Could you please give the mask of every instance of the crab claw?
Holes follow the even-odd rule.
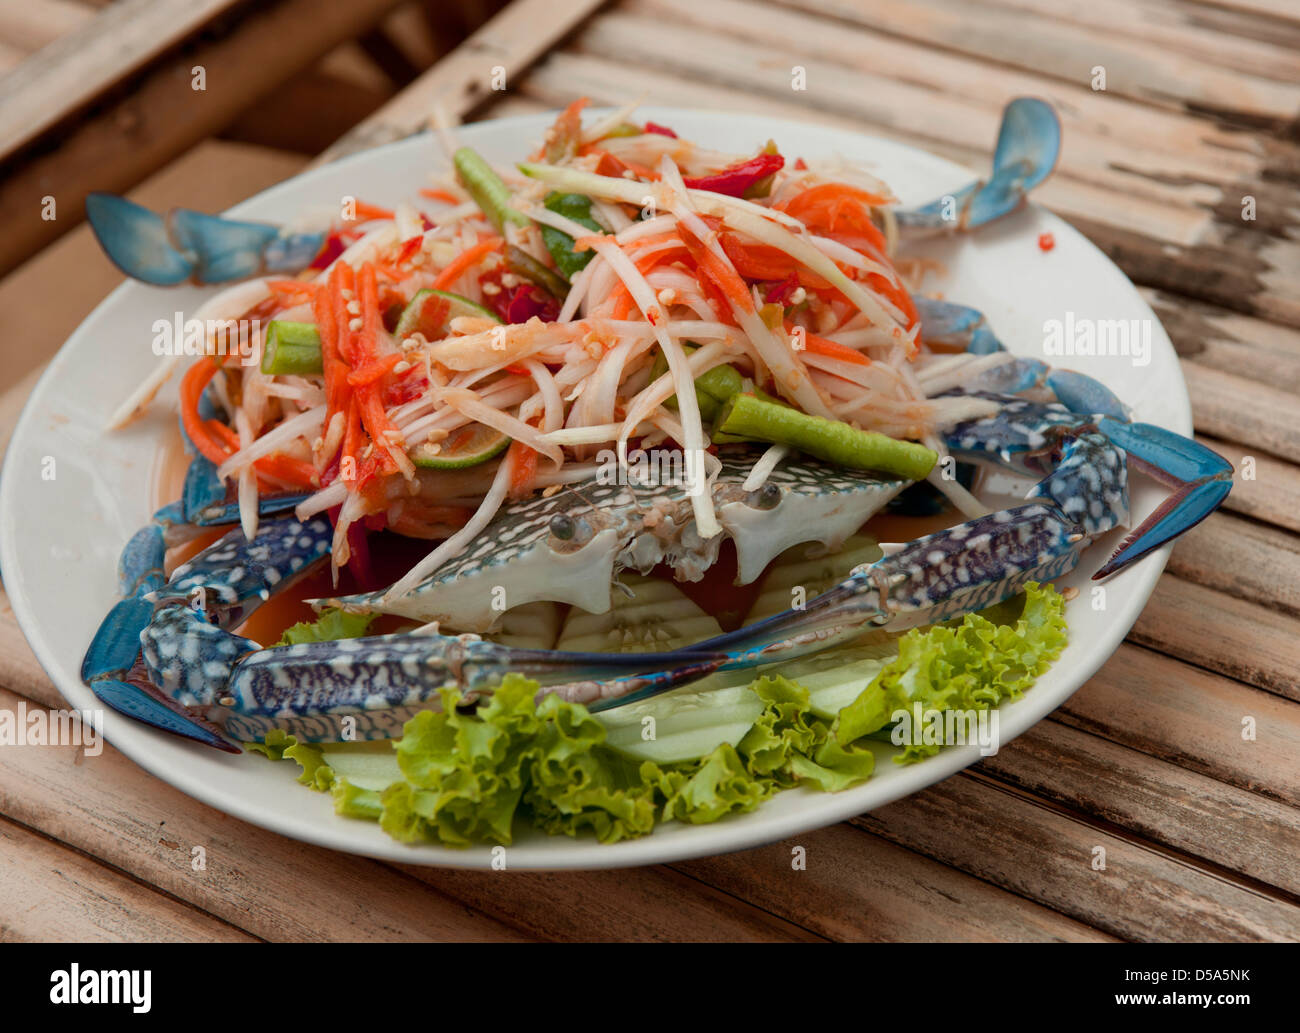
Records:
[[[976,309],[954,303],[913,295],[912,299],[920,318],[923,339],[928,343],[957,347],[974,354],[989,354],[1006,349],[987,324],[986,317]]]
[[[1038,98],[1020,97],[1009,102],[1004,111],[994,156],[992,177],[987,181],[977,181],[923,206],[897,211],[895,216],[901,229],[922,235],[943,230],[970,230],[1005,216],[1019,208],[1029,193],[1050,175],[1059,155],[1061,135],[1059,119],[1051,106]]]
[[[1176,490],[1142,524],[1131,532],[1104,566],[1093,575],[1094,581],[1103,578],[1193,527],[1217,508],[1230,493],[1233,467],[1225,458],[1194,440],[1150,424],[1120,422],[1108,417],[1098,421],[1098,427],[1110,440],[1128,453],[1128,460],[1157,480]]]
[[[157,691],[131,677],[140,649],[140,632],[150,621],[154,608],[153,603],[137,596],[122,600],[115,605],[97,631],[83,662],[81,675],[98,700],[112,709],[157,728],[230,752],[239,752],[210,723],[191,715]]]
[[[175,209],[165,218],[124,198],[106,193],[91,193],[86,200],[87,219],[108,257],[129,277],[158,286],[171,286],[189,281],[203,285],[242,279],[264,271],[294,271],[310,263],[323,244],[325,235],[316,233],[282,235],[278,228],[269,224],[232,220],[184,209]]]
[[[1057,399],[1071,411],[1078,414],[1104,416],[1117,421],[1128,422],[1132,414],[1131,410],[1108,388],[1092,377],[1071,370],[1053,369],[1046,375],[1045,383],[1053,392]]]

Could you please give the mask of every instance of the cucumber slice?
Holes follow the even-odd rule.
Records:
[[[320,744],[323,762],[330,767],[337,779],[344,779],[358,788],[381,791],[393,783],[405,779],[390,740],[364,742]]]
[[[827,720],[833,720],[840,710],[854,701],[870,683],[883,666],[897,656],[898,648],[894,637],[879,633],[871,633],[863,639],[822,653],[764,667],[758,673],[762,675],[779,675],[796,682],[810,693],[810,708],[815,715]]]
[[[594,715],[607,727],[606,745],[631,758],[667,764],[697,759],[708,754],[723,742],[736,746],[763,712],[764,704],[746,685],[703,692],[684,690]],[[653,738],[646,737],[652,728]]]
[[[416,446],[410,454],[416,466],[430,469],[453,470],[466,468],[481,464],[500,454],[508,445],[511,439],[500,431],[475,423],[452,432],[450,436],[434,446],[426,442]]]
[[[763,710],[763,702],[747,688],[752,672],[741,671],[711,676],[658,697],[594,714],[608,728],[607,745],[631,758],[669,764],[705,756],[723,742],[737,745]],[[556,646],[559,650],[616,652],[665,651],[720,634],[719,624],[667,580],[625,574],[621,581],[633,594],[616,593],[610,611],[598,615],[571,608]],[[643,739],[645,717],[654,717],[654,739]]]
[[[842,708],[857,698],[884,665],[897,654],[896,636],[873,630],[849,643],[822,653],[763,667],[756,673],[760,675],[780,675],[797,682],[809,691],[811,711],[819,717],[831,721]],[[821,546],[804,544],[788,549],[775,560],[765,576],[763,588],[746,620],[747,625],[791,608],[793,588],[802,587],[807,600],[826,590],[847,576],[854,567],[880,559],[882,553],[876,541],[869,535],[858,533],[849,537],[839,549],[831,553],[809,556],[809,552],[819,553]]]
[[[501,319],[489,309],[459,294],[433,289],[420,289],[412,298],[401,313],[393,334],[399,341],[418,331],[428,340],[436,340],[443,336],[445,329],[452,319],[464,316],[486,319],[499,324]]]

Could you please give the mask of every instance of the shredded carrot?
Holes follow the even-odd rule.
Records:
[[[275,280],[267,282],[267,289],[276,294],[295,296],[314,299],[321,290],[320,284],[301,280]]]
[[[902,311],[907,318],[907,325],[909,329],[919,321],[919,315],[907,291],[891,283],[883,276],[877,273],[870,273],[866,279],[867,283],[878,293],[884,296]]]
[[[837,359],[858,365],[867,366],[871,365],[871,359],[859,351],[850,347],[813,334],[805,334],[805,350],[814,354]]]
[[[240,448],[240,439],[233,429],[216,419],[209,419],[203,422],[205,427],[214,439],[220,439],[230,454]]]
[[[358,388],[370,386],[388,374],[402,359],[402,354],[394,353],[387,356],[376,359],[348,373],[347,378],[349,385]]]
[[[529,447],[518,441],[512,441],[505,460],[511,464],[509,494],[511,498],[521,498],[532,492],[538,466],[538,453]]]
[[[316,488],[319,482],[317,471],[311,463],[280,453],[274,453],[255,461],[254,466],[259,473],[276,479],[288,485],[308,490]]]
[[[352,373],[348,377],[348,382],[357,389],[358,407],[362,422],[376,449],[374,454],[384,472],[393,472],[398,466],[389,452],[397,446],[389,435],[400,437],[400,433],[388,417],[376,383],[400,360],[400,355],[394,354],[387,369],[380,368],[385,359],[378,354],[379,333],[382,329],[382,317],[379,309],[376,273],[372,263],[363,264],[357,279],[357,298],[361,310],[362,328],[353,335]],[[353,379],[359,372],[362,382],[358,384]]]
[[[719,238],[720,244],[738,273],[746,279],[779,281],[798,271],[798,264],[783,251],[774,246],[742,242],[734,234],[722,234]]]
[[[449,190],[437,188],[420,188],[419,193],[423,197],[453,205],[458,205],[462,203],[462,200]]]
[[[483,259],[503,242],[501,238],[493,236],[478,243],[462,252],[438,274],[433,284],[434,289],[445,290],[456,282],[459,277]]]
[[[366,221],[384,219],[390,219],[394,217],[394,211],[359,200],[355,200],[353,207],[356,221]]]
[[[680,236],[706,278],[714,283],[731,306],[743,312],[754,312],[754,304],[749,288],[735,271],[724,261],[717,256],[685,226],[681,225],[679,229]]]
[[[226,459],[229,453],[213,435],[206,423],[198,414],[198,404],[205,388],[219,369],[219,364],[213,357],[203,357],[190,368],[181,380],[179,392],[182,421],[186,433],[194,445],[205,458],[218,465]]]
[[[642,257],[635,264],[643,276],[659,265],[689,257],[689,253],[684,246],[676,248],[667,248]],[[616,299],[613,311],[613,318],[617,320],[626,319],[631,312],[633,303],[630,293],[621,280],[616,283],[611,295]],[[676,233],[664,235],[668,239],[677,239]]]

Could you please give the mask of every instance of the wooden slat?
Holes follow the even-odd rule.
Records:
[[[1201,6],[1188,3],[1167,3],[1154,0],[1132,3],[1121,0],[1090,0],[1085,4],[1062,4],[1047,0],[989,0],[991,7],[1030,13],[1047,21],[1071,24],[1134,41],[1140,40],[1146,48],[1181,55],[1193,61],[1291,83],[1300,81],[1299,35],[1289,35],[1275,22],[1269,23],[1271,41],[1226,32],[1206,24]]]
[[[0,81],[0,157],[7,157],[24,144],[232,6],[235,0],[119,0],[24,64],[23,74]]]
[[[464,901],[483,912],[497,916],[540,940],[569,942],[634,941],[744,942],[761,941],[814,941],[822,939],[794,922],[786,921],[742,899],[729,898],[711,887],[663,867],[630,870],[559,873],[518,872],[490,873],[445,869],[402,867],[411,877]]]
[[[120,942],[125,941],[172,942],[249,942],[249,934],[177,902],[0,817],[0,941]]]
[[[1168,574],[1158,584],[1129,636],[1134,641],[1171,654],[1196,665],[1266,689],[1292,700],[1300,701],[1300,621],[1269,606],[1247,602]]]
[[[198,142],[220,130],[237,113],[282,82],[304,70],[332,48],[367,28],[400,0],[353,0],[349,3],[321,5],[314,0],[280,0],[271,7],[254,7],[228,34],[165,59],[148,70],[128,95],[109,101],[66,133],[57,150],[28,155],[0,181],[0,218],[8,228],[0,243],[0,275],[9,271],[41,247],[78,225],[84,216],[84,196],[93,189],[121,193]],[[207,90],[198,93],[190,88],[191,70],[197,64],[206,68]],[[41,218],[41,198],[56,197],[59,217],[51,222]]]
[[[1291,940],[1300,935],[1300,908],[1118,834],[979,776],[962,774],[853,821],[910,848],[1051,907],[1123,939],[1167,941]],[[1095,847],[1105,848],[1106,870],[1091,868]]]
[[[1181,357],[1194,360],[1198,366],[1267,384],[1280,390],[1300,395],[1300,331],[1175,294],[1143,288],[1141,292],[1161,321]]]
[[[1253,449],[1219,439],[1197,435],[1197,439],[1232,463],[1237,472],[1231,493],[1224,503],[1225,509],[1293,531],[1300,531],[1300,466],[1274,459]],[[1248,459],[1254,462],[1254,479],[1247,479],[1244,475]]]
[[[1172,553],[1168,568],[1170,573],[1227,593],[1240,599],[1266,604],[1281,612],[1300,616],[1300,537],[1288,532],[1222,513],[1215,513],[1179,538]]]
[[[981,762],[979,770],[1020,789],[1105,822],[1293,894],[1300,893],[1300,869],[1294,862],[1300,854],[1300,810],[1268,799],[1057,722],[1047,721],[1035,726],[996,755]]]
[[[788,917],[837,941],[1095,941],[1109,938],[1103,933],[1029,901],[844,823],[753,850],[683,863],[676,867],[744,899]],[[792,868],[795,846],[803,846],[805,870]]]
[[[1021,11],[1006,11],[984,6],[974,17],[969,6],[949,0],[875,0],[867,7],[849,0],[787,0],[791,5],[812,12],[864,23],[899,36],[1014,68],[1021,68],[1072,83],[1090,83],[1094,66],[1106,67],[1106,91],[1157,105],[1221,112],[1282,125],[1300,114],[1300,86],[1193,61],[1167,47],[1152,47],[1113,28],[1088,28]]]
[[[1126,642],[1079,691],[1054,713],[1053,718],[1179,766],[1294,806],[1300,803],[1300,705],[1154,651]],[[1243,738],[1243,718],[1255,720],[1255,739]]]
[[[321,162],[409,135],[429,125],[437,108],[451,121],[460,120],[477,105],[491,99],[492,68],[499,66],[505,68],[508,84],[600,5],[604,0],[515,0],[389,103],[353,129],[318,158]]]
[[[521,938],[514,929],[372,861],[301,844],[244,823],[201,804],[155,779],[108,745],[98,757],[81,758],[78,746],[0,749],[0,814],[129,873],[169,894],[263,939],[278,941],[361,940],[509,940]],[[207,870],[195,873],[190,866],[193,846],[205,848]],[[0,688],[0,708],[14,710],[19,697]]]
[[[1194,423],[1199,431],[1260,449],[1293,462],[1300,462],[1300,420],[1296,420],[1297,396],[1290,390],[1270,387],[1220,370],[1211,370],[1189,360],[1181,364],[1192,402]]]

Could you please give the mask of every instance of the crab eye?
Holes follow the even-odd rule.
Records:
[[[576,533],[576,526],[571,517],[563,514],[557,514],[549,521],[549,529],[552,536],[561,541],[568,541],[573,539]]]
[[[780,503],[782,496],[782,490],[779,485],[769,482],[759,489],[752,493],[748,501],[752,507],[761,510],[772,510]]]

